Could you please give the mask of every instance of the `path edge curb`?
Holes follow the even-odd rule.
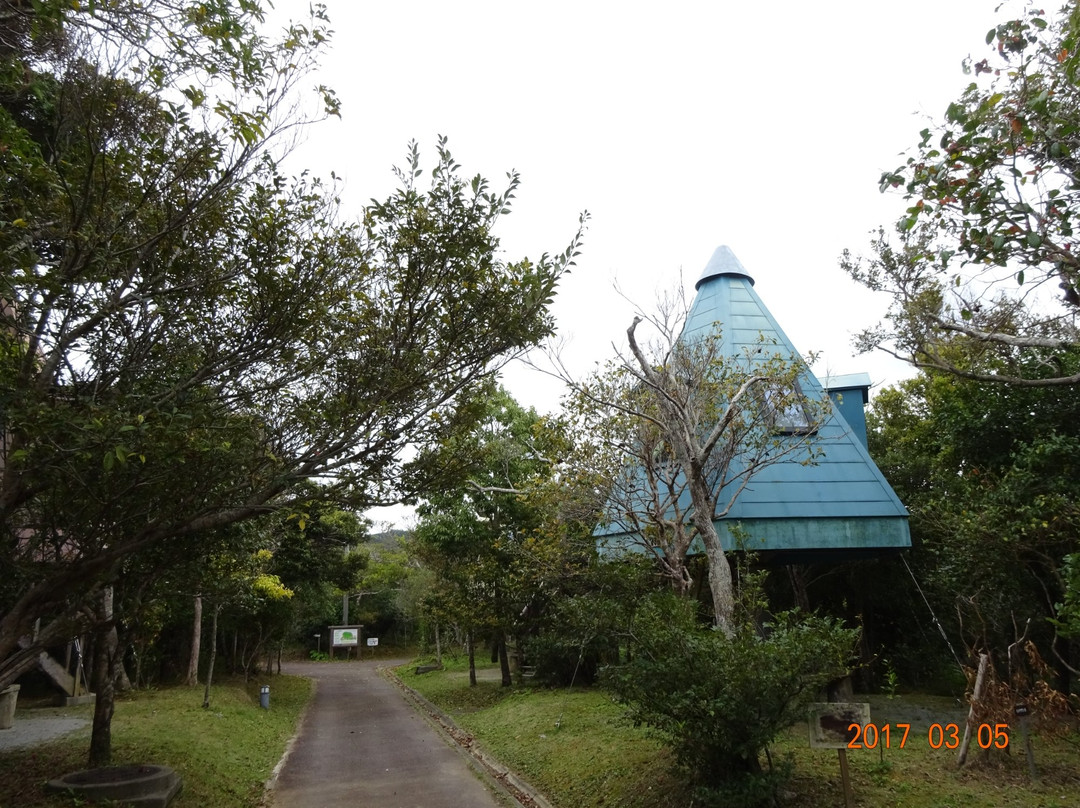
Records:
[[[259,808],[267,808],[273,805],[272,797],[277,781],[301,734],[302,729],[317,695],[318,681],[311,677],[299,677],[307,679],[311,684],[311,690],[310,695],[300,714],[295,726],[293,734],[287,742],[281,757],[271,772],[269,777],[263,784],[263,792],[259,804]]]
[[[433,724],[457,748],[474,760],[483,773],[493,779],[510,798],[523,808],[557,808],[524,780],[480,747],[473,736],[456,725],[452,718],[418,692],[404,683],[392,667],[380,666],[376,669],[379,674],[399,688],[412,706]]]

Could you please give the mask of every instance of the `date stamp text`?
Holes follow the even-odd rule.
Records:
[[[909,743],[921,742],[922,734],[912,735],[910,723],[863,724],[852,723],[847,727],[848,749],[903,749]],[[972,740],[982,749],[1007,749],[1009,744],[1009,725],[1001,723],[994,724],[982,723],[973,728]],[[933,722],[926,732],[926,742],[931,749],[957,749],[962,742],[963,728],[955,723],[942,724]]]

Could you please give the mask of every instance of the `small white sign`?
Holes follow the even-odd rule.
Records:
[[[371,647],[378,646],[379,642],[378,637],[368,637],[366,641],[367,646]]]

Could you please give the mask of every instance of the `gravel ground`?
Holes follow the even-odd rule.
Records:
[[[33,747],[56,739],[90,726],[90,720],[83,718],[77,718],[65,715],[59,710],[35,710],[31,711],[17,711],[13,728],[0,730],[0,752],[11,749]]]

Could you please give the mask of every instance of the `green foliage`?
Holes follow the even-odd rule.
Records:
[[[969,645],[1003,649],[1016,639],[1017,625],[1034,616],[1032,639],[1044,647],[1053,641],[1054,604],[1068,604],[1069,579],[1064,559],[1077,552],[1077,532],[1080,527],[1080,490],[1074,468],[1080,448],[1080,408],[1069,388],[989,385],[960,380],[942,373],[928,372],[876,396],[868,423],[871,449],[881,468],[911,512],[914,543],[912,565],[951,636]],[[1076,649],[1060,648],[1066,659],[1075,659]],[[966,345],[960,340],[951,348],[957,355]]]
[[[358,549],[368,538],[368,523],[353,512],[340,509],[318,499],[318,488],[312,485],[303,488],[311,499],[297,504],[295,508],[275,514],[256,523],[264,545],[273,551],[272,572],[280,576],[286,585],[299,590],[306,596],[328,584],[343,590],[353,589],[368,562],[367,554]]]
[[[1064,637],[1075,637],[1080,636],[1080,554],[1073,553],[1065,557],[1062,570],[1062,576],[1065,582],[1065,590],[1062,602],[1055,604],[1056,616],[1053,621],[1060,635]]]
[[[897,692],[899,685],[899,677],[895,668],[889,659],[883,660],[885,671],[883,679],[882,690],[890,700],[897,698]]]
[[[671,752],[647,732],[630,724],[605,690],[529,688],[508,693],[490,681],[471,689],[459,669],[413,677],[411,667],[399,669],[400,678],[452,716],[455,723],[484,750],[541,791],[555,805],[582,808],[666,808],[707,804],[674,768]],[[907,693],[894,700],[874,695],[860,699],[871,702],[871,715],[877,725],[893,724],[892,749],[849,750],[847,754],[857,805],[913,808],[971,807],[1019,808],[1080,805],[1080,783],[1076,777],[1076,736],[1056,739],[1042,735],[1034,739],[1041,778],[1029,779],[1023,754],[1017,750],[992,758],[990,764],[957,770],[945,749],[932,749],[926,741],[930,724],[953,722],[962,727],[967,710],[958,705],[955,697],[933,697]],[[793,776],[784,785],[775,804],[792,808],[818,808],[843,805],[835,751],[809,748],[805,716],[778,737],[770,747],[773,760],[795,761]],[[911,733],[903,750],[898,748],[897,722],[911,723]],[[490,698],[468,698],[477,689]]]
[[[572,561],[556,512],[557,503],[552,497],[557,459],[552,457],[562,443],[558,427],[517,403],[505,391],[492,389],[476,428],[421,458],[421,462],[442,472],[457,484],[429,497],[429,502],[422,507],[411,550],[434,574],[437,583],[424,604],[429,617],[442,626],[456,625],[479,640],[489,637],[505,647],[507,636],[524,637],[529,627],[555,597]]]
[[[414,498],[439,482],[439,469],[404,461],[405,448],[447,444],[473,425],[475,405],[493,368],[552,331],[548,307],[561,276],[573,264],[581,231],[562,254],[502,261],[495,226],[509,209],[519,178],[497,193],[481,178],[465,179],[442,138],[432,172],[424,168],[413,143],[398,191],[366,208],[359,222],[342,221],[334,188],[304,175],[288,179],[275,161],[279,136],[302,123],[293,92],[328,37],[324,12],[316,5],[309,24],[287,26],[278,40],[262,34],[263,5],[252,0],[216,0],[212,3],[122,2],[94,4],[30,3],[10,9],[13,32],[0,51],[0,382],[4,430],[0,515],[6,550],[0,594],[0,681],[10,680],[9,657],[40,617],[42,644],[72,635],[88,594],[122,576],[157,575],[211,555],[249,555],[248,536],[229,527],[279,511],[316,542],[352,529],[319,501],[350,510]],[[326,563],[285,535],[277,574],[285,586],[313,584],[313,570]],[[344,586],[353,584],[365,561],[359,555],[333,567]],[[333,96],[322,92],[326,114],[335,113]]]
[[[719,789],[727,800],[741,793],[753,806],[773,790],[776,782],[771,773],[763,773],[759,757],[781,732],[804,715],[805,707],[828,681],[845,674],[859,632],[844,628],[834,619],[790,613],[779,613],[758,630],[751,621],[742,621],[732,637],[697,624],[691,603],[668,595],[652,597],[638,613],[634,628],[634,661],[609,671],[608,683],[635,723],[649,725],[671,745],[677,761],[706,790]]]
[[[936,125],[926,128],[905,164],[881,175],[881,191],[899,188],[909,205],[890,239],[882,230],[872,245],[874,256],[866,262],[845,254],[843,264],[857,281],[893,296],[888,325],[864,333],[863,347],[882,347],[915,364],[982,380],[1047,386],[1078,383],[1075,355],[1080,340],[1073,318],[1080,304],[1080,229],[1080,175],[1076,158],[1080,125],[1080,87],[1078,83],[1080,16],[1072,5],[1054,16],[1030,6],[1020,18],[1001,22],[986,37],[994,52],[980,61],[965,64],[975,78]],[[948,350],[949,335],[966,334],[979,342],[979,355],[996,360],[977,368]],[[1073,368],[1058,364],[1071,356]]]
[[[601,666],[619,663],[621,647],[629,642],[638,604],[658,587],[652,560],[636,553],[612,558],[596,558],[580,567],[575,575],[562,581],[560,596],[553,599],[536,626],[536,633],[526,641],[526,663],[534,667],[536,680],[552,686],[585,685],[594,683]]]
[[[576,637],[570,634],[553,631],[530,637],[525,641],[525,656],[534,670],[536,679],[544,684],[563,687],[592,685],[595,681],[600,666],[603,662],[605,650],[610,655],[611,649],[593,639]]]

